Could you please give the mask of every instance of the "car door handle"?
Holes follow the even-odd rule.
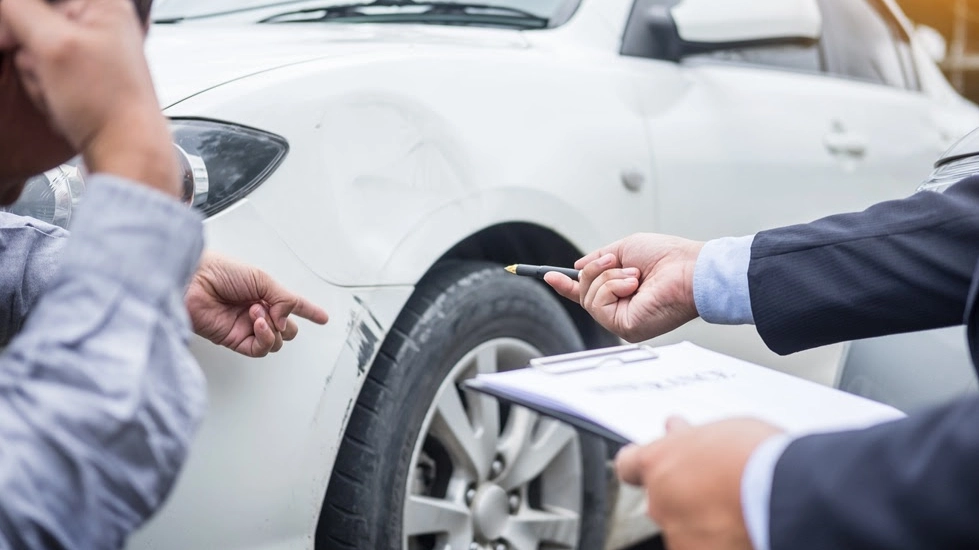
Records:
[[[853,157],[863,157],[867,150],[867,140],[862,136],[849,132],[834,132],[827,134],[824,138],[824,145],[830,153],[837,156],[842,155]]]

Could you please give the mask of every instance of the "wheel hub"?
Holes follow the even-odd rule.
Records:
[[[503,533],[509,514],[508,494],[499,486],[488,482],[478,490],[471,507],[477,535],[486,540],[495,540]]]
[[[551,421],[544,421],[527,409],[516,407],[503,409],[496,399],[459,391],[458,384],[480,373],[520,368],[541,354],[536,348],[520,340],[505,337],[484,342],[461,358],[443,380],[423,423],[412,456],[412,466],[426,474],[417,477],[428,482],[409,484],[402,529],[405,550],[431,550],[445,548],[476,550],[505,550],[511,548],[578,547],[580,514],[582,510],[582,461],[574,432]]]

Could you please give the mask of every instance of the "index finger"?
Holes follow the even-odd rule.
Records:
[[[269,309],[276,330],[281,331],[286,328],[289,316],[293,314],[320,324],[324,324],[328,321],[328,317],[325,311],[309,302],[300,296],[290,295],[287,297],[283,296],[278,298]]]
[[[296,305],[292,313],[300,317],[321,325],[326,324],[329,319],[327,312],[322,308],[299,296]]]
[[[574,264],[574,268],[578,269],[582,269],[588,264],[593,262],[607,253],[604,249],[598,249],[588,254],[577,260]]]
[[[588,304],[592,303],[595,294],[598,290],[600,285],[594,285],[597,278],[609,269],[613,269],[619,267],[619,263],[617,257],[611,253],[606,253],[595,260],[589,263],[580,269],[579,280],[579,295],[582,306],[587,308]]]

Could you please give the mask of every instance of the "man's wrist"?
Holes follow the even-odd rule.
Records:
[[[684,263],[684,269],[683,280],[687,286],[684,292],[685,299],[684,306],[689,310],[685,312],[686,318],[690,320],[697,318],[699,314],[698,313],[696,301],[696,266],[701,253],[706,243],[701,241],[692,241],[686,251],[687,259]]]
[[[156,107],[136,106],[125,113],[121,113],[96,134],[83,149],[83,155],[87,169],[91,172],[109,174],[145,185],[177,198],[182,195],[175,149],[165,119]]]

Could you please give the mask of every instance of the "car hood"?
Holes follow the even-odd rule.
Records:
[[[325,58],[356,55],[366,56],[393,51],[404,51],[405,46],[424,46],[458,52],[460,48],[525,48],[529,45],[520,32],[511,30],[417,25],[324,24],[320,25],[189,25],[155,25],[151,30],[147,45],[147,53],[161,105],[165,108],[204,91],[229,82],[285,66]]]

